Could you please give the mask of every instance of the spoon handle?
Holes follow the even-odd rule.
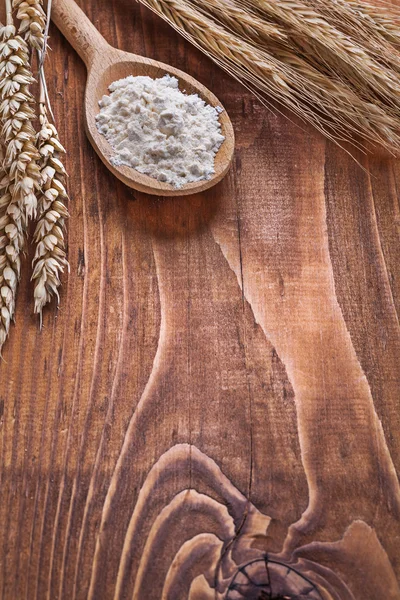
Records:
[[[53,0],[52,4],[51,17],[57,27],[71,44],[85,63],[88,68],[92,63],[97,55],[110,46],[84,13],[79,7],[74,0]]]

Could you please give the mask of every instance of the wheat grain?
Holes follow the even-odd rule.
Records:
[[[42,191],[38,201],[38,219],[34,237],[36,249],[33,261],[33,271],[32,278],[35,282],[34,295],[35,305],[34,309],[41,319],[43,307],[55,296],[59,299],[60,275],[68,265],[65,250],[65,243],[63,230],[65,219],[69,216],[65,203],[67,196],[64,185],[65,181],[65,169],[59,155],[66,153],[59,140],[57,130],[48,120],[44,96],[44,83],[41,81],[41,97],[39,106],[40,130],[37,135],[37,144],[41,157],[41,183]]]

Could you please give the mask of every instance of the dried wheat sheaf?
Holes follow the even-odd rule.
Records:
[[[13,0],[5,0],[6,10],[6,25],[0,25],[0,124],[1,128],[0,153],[0,351],[8,335],[11,322],[14,318],[17,287],[21,270],[21,255],[25,248],[29,219],[38,219],[34,237],[36,250],[33,262],[34,296],[34,311],[42,317],[42,308],[55,296],[59,298],[60,274],[67,264],[63,229],[64,221],[68,214],[64,203],[67,197],[63,183],[65,171],[59,157],[64,150],[59,141],[56,127],[49,122],[45,105],[45,82],[43,68],[47,17],[43,8],[42,0]],[[39,52],[40,98],[40,130],[37,134],[33,125],[36,118],[34,98],[30,89],[35,80],[32,71],[32,58],[35,50]],[[18,22],[18,32],[14,23],[13,8]]]
[[[146,6],[163,18],[183,36],[254,93],[268,106],[273,99],[340,144],[348,142],[364,150],[367,142],[379,144],[392,153],[400,154],[400,16],[393,8],[381,2],[374,6],[360,0],[186,0],[139,0]]]

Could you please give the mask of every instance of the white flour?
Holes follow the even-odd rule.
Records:
[[[214,172],[214,158],[224,138],[221,134],[221,128],[218,118],[222,108],[209,106],[197,95],[188,95],[179,91],[177,78],[167,75],[156,80],[146,76],[131,76],[114,82],[109,86],[110,96],[104,96],[99,102],[100,112],[96,117],[96,124],[100,133],[104,135],[116,152],[111,161],[116,165],[126,165],[163,182],[168,182],[178,189],[187,183],[210,178]]]

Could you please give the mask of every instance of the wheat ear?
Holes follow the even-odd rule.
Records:
[[[16,18],[20,20],[18,32],[23,37],[29,46],[38,50],[42,50],[44,43],[44,31],[46,23],[46,17],[41,0],[13,0],[13,8],[17,10]]]
[[[361,4],[350,0],[337,0],[333,1],[319,0],[302,0],[306,5],[312,8],[332,25],[338,29],[350,39],[355,41],[365,49],[375,61],[399,73],[400,69],[400,55],[398,48],[400,41],[400,23],[399,14],[389,10],[381,11],[378,5],[373,12],[372,7],[366,3]]]
[[[375,0],[375,4],[371,4],[363,0],[340,0],[340,3],[348,2],[352,8],[363,20],[371,23],[376,34],[378,32],[389,42],[395,45],[400,45],[400,13],[398,7],[382,0]]]
[[[18,205],[13,199],[9,191],[7,182],[8,178],[3,167],[1,167],[0,196],[0,353],[9,332],[10,324],[14,317],[17,287],[20,276],[20,254],[24,244],[23,221],[23,215]],[[4,156],[2,147],[0,153],[1,164],[3,164]]]
[[[285,28],[298,53],[306,56],[309,63],[335,76],[339,75],[350,83],[356,89],[361,90],[366,89],[374,99],[383,98],[387,104],[392,104],[397,110],[398,116],[398,100],[400,92],[400,86],[398,78],[392,70],[374,59],[359,41],[350,37],[334,26],[317,11],[298,0],[237,0],[237,4],[243,7],[252,13],[260,15],[269,20],[275,21]],[[335,4],[330,0],[327,4]]]
[[[28,219],[35,216],[37,203],[36,195],[39,185],[40,172],[37,163],[39,156],[35,146],[35,132],[32,124],[35,114],[33,109],[34,100],[29,88],[34,80],[30,67],[28,48],[25,41],[16,33],[15,27],[10,23],[0,29],[0,117],[2,137],[5,145],[5,155],[4,164],[6,172],[5,180],[12,197],[14,203],[18,205],[23,214],[23,225],[26,229]],[[9,14],[8,23],[13,18]]]
[[[65,219],[69,216],[65,203],[67,196],[64,184],[66,172],[60,157],[65,151],[59,140],[57,131],[54,125],[49,122],[45,103],[44,82],[41,78],[40,86],[41,90],[39,108],[40,130],[37,135],[37,146],[41,156],[41,185],[42,189],[38,202],[38,219],[34,236],[36,247],[33,263],[33,271],[32,278],[35,282],[34,295],[35,304],[34,311],[41,316],[43,308],[55,295],[59,301],[58,289],[60,285],[60,275],[68,264],[66,257],[64,235],[63,231]]]
[[[24,40],[16,32],[13,22],[10,0],[6,0],[6,10],[7,20],[6,25],[0,25],[0,119],[2,140],[1,159],[0,206],[0,351],[8,335],[11,321],[14,317],[17,287],[20,276],[20,256],[25,244],[25,235],[28,219],[34,215],[36,210],[36,197],[35,192],[39,183],[39,171],[36,161],[39,155],[35,147],[35,133],[31,123],[34,116],[33,99],[28,86],[34,81],[30,70],[28,48]]]

